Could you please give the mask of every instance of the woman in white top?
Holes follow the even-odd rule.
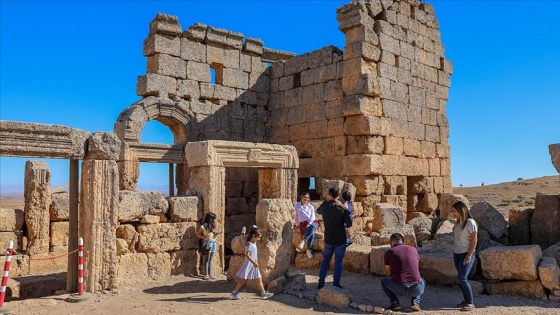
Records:
[[[457,305],[462,311],[469,311],[475,309],[472,290],[467,278],[475,260],[475,250],[477,242],[477,238],[478,226],[474,219],[471,218],[467,206],[462,202],[458,201],[452,206],[453,214],[457,222],[456,223],[453,229],[454,237],[454,263],[458,273],[458,277],[461,289],[462,289],[464,301]]]
[[[310,199],[309,193],[305,192],[301,195],[300,202],[296,203],[295,207],[296,217],[296,227],[298,227],[303,237],[296,250],[302,251],[307,242],[307,255],[309,258],[313,258],[313,254],[312,247],[314,239],[314,234],[318,227],[318,222],[315,217],[315,210],[313,206],[309,203]]]

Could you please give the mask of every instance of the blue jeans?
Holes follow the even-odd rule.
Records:
[[[340,286],[340,282],[343,266],[342,266],[346,248],[344,244],[338,246],[330,245],[325,243],[325,246],[323,254],[323,259],[320,267],[319,278],[319,285],[324,285],[326,276],[333,254],[334,252],[335,258],[334,278],[333,285],[336,286]]]
[[[203,255],[203,264],[205,276],[209,276],[212,275],[212,260],[214,253],[212,252],[206,253],[208,254]]]
[[[464,260],[468,253],[456,254],[454,252],[454,263],[456,268],[458,272],[458,278],[461,289],[463,293],[464,301],[469,304],[473,304],[473,295],[471,286],[467,279],[468,275],[471,270],[473,265],[476,258],[474,252],[470,261],[467,265],[463,264]]]
[[[402,284],[394,282],[391,277],[384,277],[381,282],[382,287],[385,293],[389,298],[391,303],[399,303],[398,295],[404,296],[410,298],[412,303],[420,304],[421,296],[424,292],[425,288],[425,280],[421,279],[421,283],[417,284],[410,285],[406,284]]]
[[[307,241],[307,247],[308,249],[312,249],[312,246],[314,241],[315,231],[317,230],[318,226],[318,224],[314,222],[308,227],[304,230],[304,240]]]

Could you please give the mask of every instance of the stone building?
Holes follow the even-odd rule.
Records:
[[[292,212],[283,208],[296,200],[300,192],[308,190],[312,181],[334,180],[355,188],[359,220],[358,229],[373,221],[379,203],[392,203],[404,213],[398,215],[400,224],[416,217],[435,216],[444,194],[451,193],[450,160],[446,106],[452,66],[446,58],[433,8],[416,0],[358,0],[337,8],[337,21],[347,40],[344,47],[329,46],[301,55],[267,48],[261,40],[238,33],[197,23],[183,31],[176,16],[160,14],[151,22],[143,51],[147,59],[147,73],[138,78],[137,93],[142,99],[124,109],[116,120],[113,133],[87,132],[67,127],[1,121],[0,127],[0,155],[70,159],[69,232],[68,249],[74,249],[79,228],[86,241],[86,282],[89,290],[115,288],[122,279],[129,279],[127,266],[141,266],[134,274],[146,274],[151,278],[169,275],[181,265],[189,265],[180,270],[194,270],[197,263],[195,230],[202,213],[214,210],[226,235],[220,238],[218,270],[223,269],[231,241],[243,227],[259,222],[267,211]],[[169,163],[170,197],[161,201],[161,196],[134,196],[141,162]],[[155,120],[169,127],[174,137],[173,144],[149,144],[140,142],[141,131],[149,120]],[[285,245],[291,241],[291,235],[270,230],[270,243],[282,248],[281,255],[286,255]],[[42,251],[48,247],[34,239],[29,252]],[[145,207],[132,215],[127,212],[132,201]],[[184,202],[187,214],[177,214],[173,207]],[[263,203],[262,199],[281,199],[285,201]],[[69,262],[69,272],[75,273],[74,263]],[[283,271],[271,266],[271,275]],[[276,228],[283,227],[284,221],[273,223]],[[83,161],[80,176],[78,161]],[[49,223],[45,218],[35,224]],[[285,238],[283,243],[271,236]],[[45,209],[51,201],[44,201]]]

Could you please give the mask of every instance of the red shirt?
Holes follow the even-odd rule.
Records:
[[[416,284],[421,282],[421,279],[419,269],[419,256],[416,248],[402,244],[397,244],[385,253],[384,258],[385,265],[389,265],[391,267],[392,281],[403,284]]]

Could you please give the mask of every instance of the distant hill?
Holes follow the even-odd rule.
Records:
[[[554,176],[549,176],[527,179],[519,179],[515,181],[496,184],[472,187],[453,187],[453,193],[466,196],[471,204],[481,201],[487,201],[504,214],[511,209],[518,209],[533,208],[535,198],[537,193],[546,194],[560,194],[560,186],[559,175]]]

